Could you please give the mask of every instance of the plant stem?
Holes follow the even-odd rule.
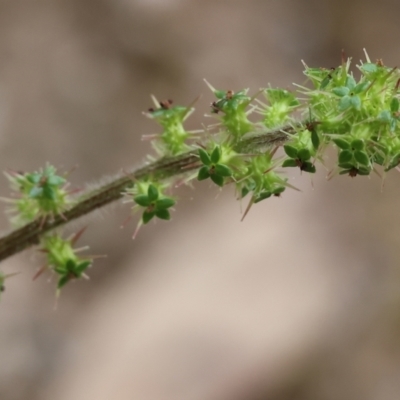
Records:
[[[43,218],[39,218],[18,229],[13,231],[0,239],[0,261],[20,252],[34,245],[39,244],[41,236],[52,230],[123,197],[125,190],[133,186],[135,181],[151,177],[158,180],[164,180],[182,174],[200,167],[197,150],[192,150],[178,156],[170,157],[165,157],[126,174],[101,187],[90,191],[79,197],[75,203],[61,214],[57,214],[54,218],[43,221]],[[295,127],[287,126],[280,129],[255,134],[240,141],[235,148],[235,152],[246,154],[255,152],[260,153],[273,146],[279,146],[288,139],[288,133],[295,133]]]

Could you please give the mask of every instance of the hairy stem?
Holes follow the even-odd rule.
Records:
[[[0,261],[39,243],[41,236],[50,231],[112,202],[121,198],[125,190],[133,186],[135,181],[151,177],[161,180],[170,178],[198,168],[200,164],[196,149],[177,156],[163,158],[129,173],[97,189],[90,191],[79,197],[73,206],[53,218],[44,221],[40,218],[35,220],[20,228],[13,231],[0,239]],[[251,135],[238,143],[235,149],[238,153],[260,153],[273,146],[279,146],[288,139],[288,133],[294,133],[296,129],[292,126],[287,126],[280,129]]]

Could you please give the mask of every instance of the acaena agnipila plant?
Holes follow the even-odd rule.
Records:
[[[216,98],[211,104],[210,115],[217,119],[217,123],[193,132],[184,128],[184,122],[193,111],[193,107],[175,106],[171,100],[159,101],[153,97],[154,106],[144,114],[161,125],[161,134],[151,135],[152,143],[158,158],[150,156],[144,166],[117,177],[110,183],[80,195],[73,196],[67,192],[65,179],[50,165],[34,173],[8,172],[7,176],[19,196],[6,200],[12,203],[12,222],[24,225],[0,239],[0,261],[33,245],[41,244],[47,256],[46,266],[58,275],[58,290],[70,281],[84,276],[86,270],[92,263],[92,257],[79,257],[73,247],[75,239],[65,239],[52,231],[68,222],[122,197],[133,203],[132,213],[141,212],[137,229],[153,220],[169,220],[176,198],[171,194],[177,182],[184,183],[207,180],[221,188],[230,184],[234,185],[237,199],[249,198],[244,217],[253,205],[272,197],[278,197],[288,188],[294,188],[283,173],[284,168],[297,168],[303,173],[314,174],[320,164],[324,164],[324,153],[328,146],[336,147],[337,158],[329,176],[340,174],[352,177],[369,175],[382,169],[386,173],[400,164],[400,73],[398,69],[385,66],[381,60],[372,63],[366,53],[366,60],[351,70],[351,59],[343,59],[337,68],[310,68],[303,62],[308,84],[295,85],[296,90],[268,87],[249,97],[248,89],[237,91],[216,89],[206,82]],[[281,146],[284,152],[276,152]],[[3,286],[4,274],[0,280]]]

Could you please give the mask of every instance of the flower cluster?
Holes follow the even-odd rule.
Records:
[[[175,202],[173,198],[163,195],[161,191],[161,188],[157,188],[154,184],[150,183],[139,183],[138,185],[140,192],[133,199],[136,204],[144,209],[142,215],[142,220],[143,224],[146,224],[155,217],[164,220],[170,220],[170,213],[168,209],[174,206]],[[147,185],[147,191],[145,188]]]
[[[211,111],[213,114],[217,114],[221,113],[220,119],[221,123],[227,130],[227,132],[232,139],[237,142],[241,137],[253,129],[253,123],[249,120],[248,115],[253,111],[247,109],[253,99],[247,96],[248,89],[243,90],[235,93],[231,90],[224,91],[222,90],[217,90],[206,81],[207,84],[214,94],[217,99],[218,100],[211,103]]]
[[[159,123],[163,130],[151,143],[161,159],[142,168],[139,176],[129,175],[127,185],[117,186],[115,199],[123,193],[134,203],[133,211],[142,210],[138,228],[156,218],[166,220],[171,218],[170,211],[176,199],[166,194],[176,182],[172,176],[185,174],[184,183],[196,178],[200,181],[209,179],[220,188],[230,183],[235,186],[239,199],[250,196],[245,215],[252,205],[268,198],[280,196],[288,188],[294,188],[282,174],[282,168],[295,167],[306,173],[315,173],[320,163],[324,163],[324,150],[333,145],[337,154],[331,172],[353,176],[370,174],[377,169],[390,170],[400,165],[400,70],[385,66],[381,60],[372,63],[366,53],[366,62],[358,65],[356,73],[351,71],[351,59],[343,60],[337,68],[311,68],[304,64],[309,86],[296,85],[297,92],[279,88],[265,88],[250,98],[247,89],[237,91],[216,89],[206,82],[216,98],[211,104],[211,114],[220,122],[201,131],[194,144],[193,132],[186,131],[183,125],[186,119],[193,111],[192,107],[173,106],[171,100],[159,101],[153,97],[155,107],[148,110],[145,114]],[[12,203],[15,223],[20,224],[40,219],[46,221],[62,214],[71,205],[65,178],[58,175],[54,167],[48,165],[42,170],[32,173],[9,172],[7,176],[18,197],[6,200]],[[42,246],[47,255],[47,266],[58,275],[58,290],[71,280],[85,276],[85,272],[92,262],[92,257],[80,258],[73,246],[80,232],[71,239],[64,240],[57,234],[43,237]],[[103,196],[114,196],[108,185],[104,189]],[[0,275],[0,290],[3,286],[4,275]],[[257,95],[263,95],[265,100],[256,99]],[[92,196],[99,196],[99,189]]]
[[[190,149],[186,142],[190,135],[183,126],[183,123],[193,111],[193,107],[172,106],[173,102],[172,100],[159,101],[153,96],[152,98],[156,108],[151,108],[144,114],[148,117],[157,121],[162,126],[163,131],[160,135],[156,135],[156,139],[152,142],[154,148],[160,156],[167,156],[179,154]]]
[[[199,181],[204,180],[209,178],[216,184],[221,187],[224,185],[224,178],[232,176],[232,171],[227,165],[223,163],[221,147],[217,145],[210,154],[203,149],[199,148],[199,156],[203,166],[199,169],[197,178]]]
[[[6,175],[10,182],[11,186],[17,197],[12,199],[2,199],[12,204],[10,211],[13,215],[12,221],[14,225],[20,225],[34,220],[39,217],[44,220],[49,217],[52,218],[57,214],[61,214],[71,202],[69,198],[66,189],[68,185],[65,178],[58,175],[56,169],[48,164],[45,168],[33,173],[9,172]]]
[[[57,287],[57,293],[70,281],[74,279],[84,278],[88,278],[85,272],[92,264],[94,258],[88,257],[81,257],[77,254],[88,247],[74,249],[73,246],[83,232],[83,229],[68,239],[64,239],[57,233],[46,236],[43,238],[41,251],[47,255],[47,260],[46,267],[52,271],[58,276]],[[42,269],[38,272],[41,273]]]

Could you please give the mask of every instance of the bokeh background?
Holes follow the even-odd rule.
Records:
[[[397,170],[387,175],[383,192],[380,177],[337,177],[327,183],[323,167],[312,181],[295,170],[289,172],[290,181],[303,192],[288,191],[253,208],[244,222],[240,222],[240,208],[229,187],[221,193],[206,182],[178,189],[179,202],[171,222],[151,224],[132,242],[135,222],[119,230],[130,208],[113,206],[70,227],[68,233],[88,224],[82,243],[91,245],[91,254],[107,254],[109,258],[96,261],[90,272],[91,282],[79,281],[66,287],[54,312],[54,280],[49,283],[46,276],[32,283],[32,277],[42,261],[33,249],[1,263],[3,272],[22,272],[8,281],[0,309],[0,399],[5,400],[124,399],[151,400],[294,400],[369,399],[390,400],[400,397],[400,178]],[[203,93],[195,114],[188,120],[187,127],[198,130],[213,98],[201,79],[206,78],[217,88],[238,90],[249,87],[252,93],[269,84],[291,88],[291,82],[303,82],[301,58],[311,66],[338,66],[342,48],[357,63],[366,47],[373,61],[380,57],[389,66],[400,65],[399,44],[398,1],[334,0],[229,0],[0,0],[0,169],[36,170],[48,161],[64,170],[80,165],[70,177],[74,187],[85,187],[85,182],[101,182],[101,177],[141,163],[151,147],[140,139],[142,134],[157,132],[158,127],[140,114],[151,105],[149,94],[185,105]],[[5,177],[0,182],[1,197],[9,194]],[[9,222],[1,214],[0,227],[6,233]]]

